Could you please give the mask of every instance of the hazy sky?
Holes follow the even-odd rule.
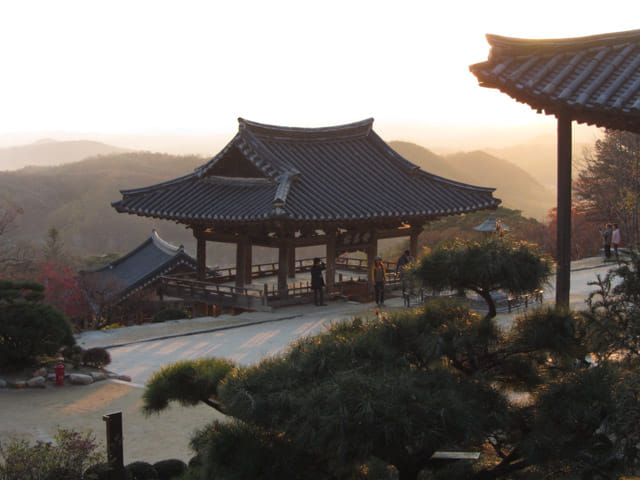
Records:
[[[468,65],[486,60],[489,50],[485,33],[528,38],[551,38],[589,35],[640,28],[640,4],[639,0],[437,1],[263,0],[187,1],[88,0],[0,1],[1,74],[0,79],[0,134],[40,131],[70,131],[112,133],[174,133],[217,134],[237,130],[237,116],[260,122],[293,126],[330,126],[372,117],[379,123],[435,125],[523,125],[548,119],[495,90],[480,88]]]

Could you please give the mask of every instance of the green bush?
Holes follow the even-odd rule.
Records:
[[[26,363],[33,363],[38,356],[53,356],[62,346],[72,346],[75,342],[70,323],[60,312],[50,305],[42,304],[19,303],[0,305],[0,367],[22,366]]]
[[[73,431],[60,429],[54,437],[55,443],[38,441],[33,445],[24,440],[16,440],[0,443],[0,480],[24,480],[39,479],[74,480],[82,478],[82,473],[86,466],[102,459],[102,455],[96,452],[98,445],[92,433],[83,434]]]
[[[3,281],[0,297],[0,367],[22,367],[26,363],[34,363],[39,356],[51,356],[55,354],[63,347],[75,344],[71,325],[67,318],[54,307],[39,302],[43,288],[40,284],[32,283],[16,283]]]
[[[188,317],[188,316],[184,309],[180,308],[172,307],[160,311],[154,316],[153,321],[155,323],[160,323],[165,321],[172,320],[184,319]]]
[[[101,368],[111,363],[110,353],[105,349],[101,347],[95,347],[87,350],[83,352],[82,358],[83,364],[89,366]]]
[[[82,480],[82,476],[81,473],[64,467],[56,467],[49,472],[44,478],[44,480]]]
[[[76,370],[82,364],[83,360],[84,349],[78,345],[74,345],[70,346],[67,346],[62,349],[61,353],[65,361],[66,362],[70,362]]]
[[[111,480],[110,469],[108,463],[97,463],[88,468],[85,472],[83,476],[83,480]],[[133,477],[130,471],[125,468],[124,471],[124,480],[133,480]]]
[[[157,472],[159,480],[171,480],[176,478],[180,476],[187,468],[186,463],[181,460],[177,459],[167,459],[154,463],[153,466]]]
[[[141,461],[137,461],[127,465],[125,468],[131,473],[133,480],[158,480],[158,474],[154,467],[150,464],[146,462]]]

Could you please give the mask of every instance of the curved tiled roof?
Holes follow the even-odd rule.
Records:
[[[123,199],[112,204],[120,212],[168,219],[184,223],[231,222],[251,222],[282,218],[298,221],[347,221],[407,217],[435,217],[495,207],[500,201],[492,197],[493,188],[477,187],[449,180],[424,172],[391,149],[372,129],[373,118],[346,125],[323,128],[297,128],[273,126],[239,119],[239,131],[227,146],[211,160],[184,177],[149,187],[122,191]]]
[[[640,30],[629,31],[577,38],[538,40],[511,38],[487,34],[487,39],[492,48],[487,61],[470,66],[470,70],[478,79],[481,86],[498,89],[520,102],[529,104],[533,109],[557,116],[562,111],[569,111],[573,120],[602,127],[640,132]]]
[[[154,229],[152,235],[135,249],[105,266],[91,271],[80,271],[81,276],[95,288],[103,288],[109,291],[107,297],[119,297],[118,301],[123,300],[132,294],[146,287],[155,281],[161,276],[167,274],[180,265],[185,265],[195,272],[197,265],[196,260],[184,252],[183,246],[177,247],[161,239]]]

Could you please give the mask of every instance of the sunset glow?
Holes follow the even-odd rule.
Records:
[[[19,132],[51,131],[117,133],[179,133],[212,134],[235,131],[237,116],[279,125],[314,126],[340,124],[374,116],[379,130],[405,124],[424,128],[456,126],[466,127],[515,126],[554,122],[496,91],[480,88],[468,65],[486,60],[489,50],[485,33],[528,38],[551,38],[589,35],[637,28],[640,3],[628,1],[540,1],[524,6],[516,2],[330,1],[320,3],[276,0],[269,2],[166,1],[108,2],[65,1],[3,2],[0,11],[0,41],[3,46],[0,98],[0,135]]]

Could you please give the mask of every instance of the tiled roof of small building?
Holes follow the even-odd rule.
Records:
[[[239,119],[239,132],[221,152],[189,175],[150,187],[122,191],[123,199],[112,204],[118,211],[187,223],[267,221],[276,218],[304,221],[349,221],[419,216],[435,217],[496,207],[501,201],[492,197],[493,188],[477,187],[446,179],[424,172],[394,151],[372,130],[373,119],[340,126],[324,128],[295,128],[266,125]]]
[[[492,48],[488,60],[471,66],[470,70],[484,87],[495,88],[541,112],[556,115],[563,110],[569,112],[573,120],[583,123],[640,133],[640,30],[565,39],[537,40],[511,38],[487,34],[487,39]]]
[[[192,271],[196,270],[197,263],[194,258],[185,253],[182,246],[177,247],[165,241],[153,230],[152,235],[135,249],[105,266],[91,271],[80,271],[81,276],[91,288],[101,288],[108,292],[107,297],[119,297],[118,301],[122,300],[134,293],[141,290],[154,282],[161,276],[167,274],[178,267],[185,266]]]

